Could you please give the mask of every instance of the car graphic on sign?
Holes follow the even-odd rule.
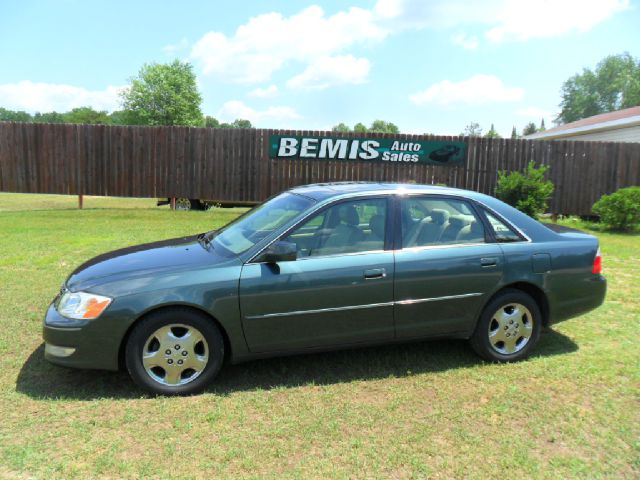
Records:
[[[429,154],[429,159],[433,160],[438,162],[445,163],[449,162],[453,157],[459,154],[460,150],[459,146],[451,145],[446,146],[434,151]]]

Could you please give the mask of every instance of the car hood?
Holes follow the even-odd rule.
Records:
[[[211,247],[204,247],[198,240],[198,236],[194,235],[138,245],[116,250],[100,255],[87,261],[73,271],[66,282],[66,287],[72,291],[87,289],[100,284],[116,280],[196,268],[209,268],[229,261],[230,259],[219,254]]]

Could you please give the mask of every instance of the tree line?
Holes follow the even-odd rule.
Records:
[[[253,128],[251,121],[244,119],[237,119],[231,123],[221,122],[211,116],[203,114],[201,109],[202,97],[197,87],[196,76],[190,63],[177,60],[166,64],[153,63],[144,65],[126,88],[120,92],[120,109],[111,113],[96,110],[89,106],[75,108],[67,112],[37,112],[33,115],[24,111],[15,111],[0,107],[0,121],[34,122],[39,123],[73,123],[119,125],[174,125],[217,128]],[[556,125],[572,122],[582,118],[630,107],[640,105],[640,61],[627,53],[605,57],[594,70],[586,69],[564,81],[561,90],[561,110],[555,120]],[[368,126],[358,122],[352,127],[340,122],[331,129],[335,132],[378,133],[400,134],[399,126],[384,120],[375,120]],[[501,138],[493,124],[483,136],[483,128],[477,122],[470,122],[460,135],[493,138]],[[527,123],[519,133],[514,125],[510,138],[518,138],[545,130],[544,118],[538,127],[534,122]]]
[[[212,116],[204,115],[201,110],[202,97],[197,87],[196,78],[191,63],[176,61],[166,64],[151,63],[143,66],[136,77],[132,78],[129,87],[120,92],[120,104],[122,108],[111,113],[96,110],[89,106],[75,108],[67,112],[48,112],[31,114],[27,112],[10,110],[0,107],[0,121],[32,122],[37,123],[70,123],[116,125],[175,125],[195,127],[228,128],[252,128],[251,121],[244,119],[237,119],[231,123],[221,122]]]

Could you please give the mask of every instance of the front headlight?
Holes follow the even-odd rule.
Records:
[[[94,319],[98,318],[111,302],[111,298],[90,293],[82,292],[71,293],[66,291],[61,297],[57,307],[58,312],[65,317],[73,319]]]

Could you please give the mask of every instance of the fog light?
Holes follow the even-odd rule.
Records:
[[[45,353],[58,357],[67,357],[73,354],[76,349],[71,347],[63,347],[49,344],[45,344]]]

